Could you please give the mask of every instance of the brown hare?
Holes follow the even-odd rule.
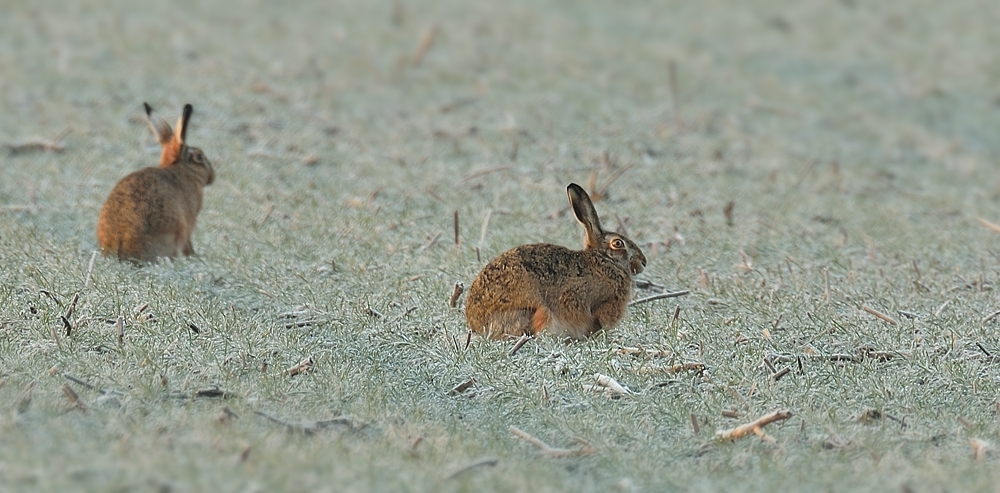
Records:
[[[633,277],[643,271],[647,260],[637,245],[623,235],[603,230],[593,203],[584,189],[576,184],[569,184],[567,192],[574,214],[586,231],[584,249],[577,251],[553,244],[532,244],[520,246],[507,251],[486,265],[473,282],[466,301],[466,320],[471,329],[493,339],[537,334],[543,330],[575,339],[584,339],[599,331],[612,329],[623,316],[633,291]]]
[[[147,167],[129,174],[117,183],[110,193],[101,210],[97,226],[97,239],[104,255],[115,255],[119,259],[137,262],[151,262],[160,257],[173,257],[194,254],[191,238],[203,200],[203,188],[214,182],[214,172],[211,164],[200,149],[186,145],[185,138],[188,123],[193,109],[190,104],[186,104],[174,130],[148,105],[144,103],[148,122],[162,147],[162,152],[159,167]]]

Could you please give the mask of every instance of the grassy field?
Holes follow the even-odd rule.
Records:
[[[974,458],[974,442],[1000,446],[1000,323],[998,226],[1000,222],[1000,10],[987,1],[631,2],[525,1],[491,2],[208,2],[10,1],[0,4],[0,178],[0,491],[768,491],[998,491],[997,452]],[[447,306],[455,282],[469,284],[486,261],[517,244],[545,241],[579,248],[582,232],[569,213],[565,187],[571,180],[606,192],[595,205],[608,227],[621,228],[644,249],[649,267],[640,277],[691,295],[635,305],[615,331],[578,344],[541,336],[510,356],[512,343],[467,338],[462,309]],[[187,141],[203,149],[217,170],[192,241],[199,256],[137,268],[93,256],[97,212],[114,183],[126,173],[157,162],[158,148],[142,117],[143,100],[173,122],[185,102],[195,106]],[[753,437],[722,443],[712,435],[780,409],[794,416],[764,428],[775,444]],[[557,448],[578,449],[583,438],[594,453],[553,459],[511,433],[512,425]],[[611,376],[633,392],[619,398],[588,391],[596,373]],[[67,129],[61,152],[17,147],[36,138],[51,141]],[[628,346],[663,352],[662,356],[620,354]],[[702,363],[704,371],[667,371],[678,363]],[[312,368],[292,377],[286,371],[308,357]]]

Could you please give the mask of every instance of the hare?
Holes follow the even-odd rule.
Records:
[[[200,148],[186,146],[185,135],[193,107],[186,104],[174,130],[144,102],[148,123],[162,146],[160,167],[147,167],[129,174],[117,183],[110,193],[102,208],[98,219],[97,234],[99,245],[104,255],[115,255],[120,259],[135,262],[149,262],[161,257],[173,257],[194,254],[191,238],[203,200],[203,188],[214,182],[214,169]]]
[[[505,252],[485,266],[473,282],[466,300],[466,321],[471,329],[492,339],[525,335],[533,336],[544,330],[575,339],[584,339],[599,331],[612,329],[623,316],[633,290],[633,276],[642,272],[647,260],[636,244],[621,234],[606,231],[601,227],[596,209],[586,191],[575,183],[568,186],[567,192],[574,214],[586,231],[583,251],[576,251],[554,244],[532,244],[519,246]]]

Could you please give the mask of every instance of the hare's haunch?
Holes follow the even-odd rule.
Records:
[[[540,244],[523,245],[505,252],[485,266],[471,286],[466,302],[466,320],[471,329],[493,339],[537,334],[543,330],[577,339],[586,338],[601,330],[611,330],[623,316],[633,290],[633,276],[641,273],[647,261],[637,245],[623,235],[603,230],[591,199],[580,186],[571,183],[566,190],[576,218],[584,227],[586,233],[583,251],[575,251],[558,245]]]

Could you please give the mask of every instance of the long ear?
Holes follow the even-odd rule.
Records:
[[[144,105],[147,117],[147,121],[158,141],[162,145],[166,145],[171,143],[174,137],[174,133],[169,124],[157,114],[153,110],[148,103],[143,103]]]
[[[567,193],[576,218],[584,228],[586,233],[585,238],[585,249],[597,248],[601,245],[604,232],[602,228],[595,208],[589,196],[584,189],[575,183],[571,183],[567,188]]]
[[[182,114],[178,120],[174,135],[174,140],[181,146],[183,146],[185,142],[186,132],[189,119],[193,111],[193,108],[191,104],[185,104]]]

